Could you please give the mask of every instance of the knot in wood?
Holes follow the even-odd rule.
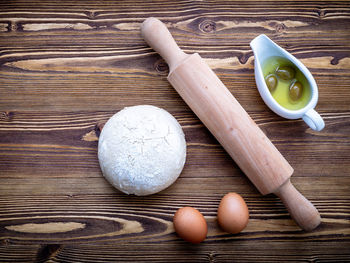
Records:
[[[275,26],[277,32],[279,33],[283,31],[284,29],[285,31],[286,26],[282,23],[280,23]]]
[[[95,11],[89,11],[87,14],[88,18],[91,19],[95,19],[96,13],[95,15]]]
[[[325,16],[325,10],[323,9],[319,10],[318,9],[318,13],[317,11],[319,17],[322,18],[326,17]]]
[[[11,243],[9,239],[5,239],[1,241],[1,245],[3,246],[7,246],[11,244],[9,243]]]
[[[38,252],[37,253],[36,258],[37,262],[46,262],[51,259],[53,258],[62,250],[63,246],[59,244],[49,244],[45,245],[42,245]]]
[[[213,21],[209,20],[205,20],[203,21],[199,24],[199,28],[202,32],[207,33],[212,33],[216,31],[216,23]]]
[[[11,23],[8,27],[9,31],[16,31],[18,28],[17,24],[15,22],[11,22]]]
[[[249,56],[244,53],[238,56],[238,58],[240,63],[242,64],[246,64],[248,60]]]
[[[166,62],[162,59],[155,61],[154,67],[159,74],[164,75],[168,75],[169,71],[169,68]]]
[[[330,63],[332,64],[330,65],[337,65],[339,62],[339,58],[335,56],[334,56]]]
[[[13,119],[14,113],[12,112],[6,111],[1,114],[1,119],[5,121],[11,121]]]
[[[208,259],[210,263],[215,262],[215,256],[216,256],[214,252],[209,252],[208,257]]]

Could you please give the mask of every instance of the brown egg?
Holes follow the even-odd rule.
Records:
[[[239,194],[235,193],[227,193],[222,199],[219,206],[217,216],[220,227],[225,231],[229,233],[235,234],[240,232],[247,226],[249,218],[249,213],[248,208],[243,198]]]
[[[175,230],[178,235],[185,240],[192,243],[199,243],[203,241],[206,237],[207,233],[207,224],[203,216],[197,209],[190,207],[185,207],[178,209],[174,216],[173,221]]]

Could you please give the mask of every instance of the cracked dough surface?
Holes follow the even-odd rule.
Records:
[[[140,106],[127,107],[112,116],[107,122],[103,128],[99,138],[98,151],[98,156],[101,169],[104,176],[114,187],[127,194],[134,194],[140,196],[154,194],[166,188],[176,181],[184,166],[186,157],[186,143],[183,131],[180,125],[172,115],[163,109],[149,105],[138,105]]]

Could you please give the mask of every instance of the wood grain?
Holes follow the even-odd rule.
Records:
[[[0,1],[0,262],[242,262],[350,262],[350,30],[350,3],[345,1],[109,1]],[[169,67],[142,39],[139,29],[140,22],[152,15],[165,22],[182,49],[188,53],[199,52],[232,93],[296,170],[291,179],[297,189],[313,202],[322,215],[321,227],[309,233],[301,231],[290,218],[281,201],[273,195],[261,196],[228,155],[182,100],[166,79]],[[124,107],[139,104],[150,104],[164,108],[177,118],[184,130],[188,146],[186,165],[179,179],[169,188],[158,194],[142,198],[122,194],[109,185],[101,174],[97,158],[97,146],[99,133],[107,119]],[[314,75],[319,88],[319,101],[316,108],[325,120],[326,126],[322,132],[311,131],[302,120],[286,120],[273,114],[262,101],[256,89],[253,70],[254,57],[248,43],[262,32],[302,61]],[[225,234],[216,224],[216,211],[222,196],[231,191],[238,192],[244,197],[248,205],[251,217],[248,227],[238,235]],[[197,207],[208,221],[208,238],[200,245],[188,244],[175,235],[171,221],[176,209],[186,205]]]

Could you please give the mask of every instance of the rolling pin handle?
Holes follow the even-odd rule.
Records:
[[[169,31],[165,25],[159,20],[153,17],[149,17],[143,22],[141,26],[141,33],[143,37],[150,47],[151,47],[162,56],[169,66],[170,72],[171,72],[175,69],[177,65],[187,58],[189,55],[183,52],[176,43],[174,39]]]
[[[280,198],[287,208],[292,217],[297,223],[301,228],[307,231],[310,231],[314,229],[319,225],[321,221],[320,214],[310,201],[305,198],[293,185],[289,178],[284,184],[277,189],[274,193],[275,194],[280,197]]]

